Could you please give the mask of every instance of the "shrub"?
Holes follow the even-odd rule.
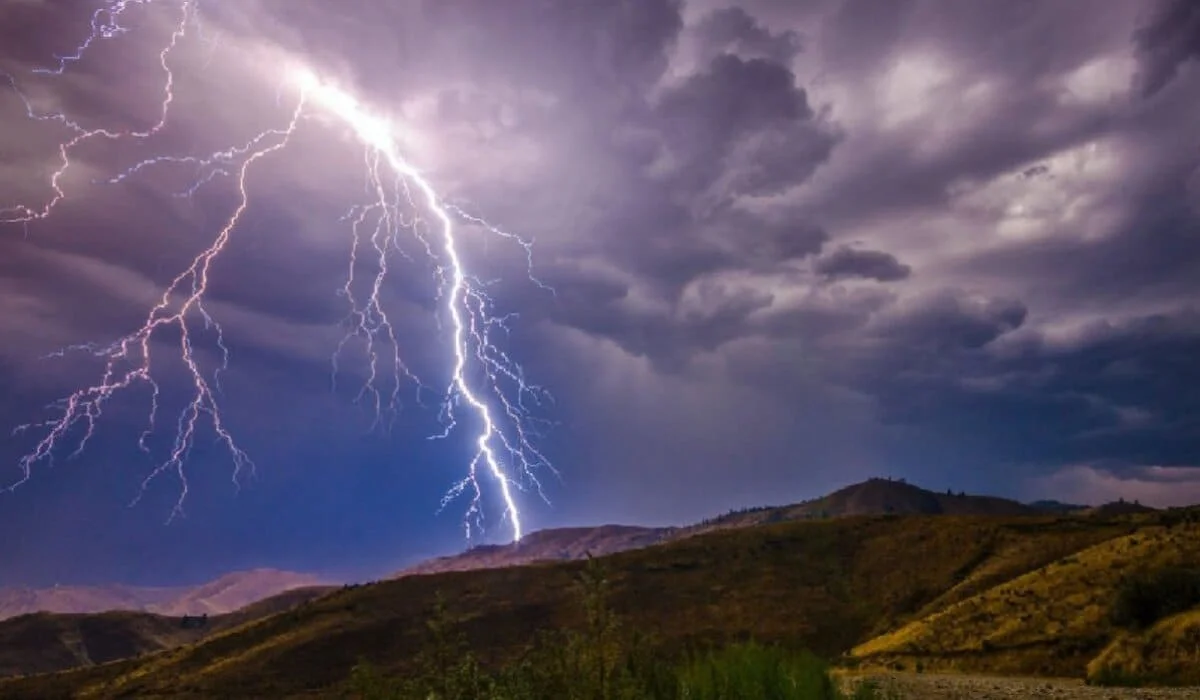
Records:
[[[1116,626],[1140,629],[1148,627],[1165,617],[1189,610],[1200,603],[1200,569],[1174,566],[1134,575],[1124,581],[1118,589],[1111,614],[1111,620]]]

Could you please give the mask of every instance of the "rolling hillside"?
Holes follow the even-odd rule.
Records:
[[[153,606],[164,604],[187,593],[188,589],[184,587],[141,587],[118,585],[104,586],[56,586],[44,588],[20,587],[16,586],[0,587],[0,620],[38,612],[63,613],[89,613],[113,610],[145,610]]]
[[[34,613],[0,621],[0,677],[57,671],[135,657],[141,654],[168,649],[195,642],[207,636],[249,621],[284,611],[332,591],[333,587],[309,587],[294,589],[254,603],[234,612],[210,617],[204,627],[184,628],[179,617],[132,611],[117,611],[94,614],[66,614]]]
[[[1184,651],[1194,656],[1200,631],[1194,614],[1161,622],[1162,627],[1131,636],[1112,621],[1111,615],[1119,588],[1128,578],[1200,561],[1200,521],[1169,524],[1149,520],[1131,534],[1103,541],[993,586],[981,586],[971,595],[952,598],[929,608],[908,624],[856,647],[851,653],[855,659],[877,665],[898,664],[936,670],[998,671],[1007,673],[1081,676],[1088,672],[1090,663],[1101,656],[1091,670],[1094,676],[1107,666],[1153,667],[1156,662],[1170,663],[1173,654],[1160,654],[1157,659],[1142,658],[1148,645],[1169,640],[1192,642]]]
[[[586,554],[599,556],[645,547],[718,529],[746,527],[780,522],[873,515],[901,514],[1021,516],[1084,511],[1089,507],[1058,504],[1053,508],[1026,504],[998,497],[934,492],[900,481],[876,478],[845,487],[819,499],[786,506],[756,508],[733,512],[690,526],[658,528],[611,525],[543,530],[531,533],[516,544],[479,546],[458,554],[432,559],[399,572],[395,576],[516,566],[537,562],[583,559]]]
[[[515,566],[543,561],[579,560],[589,554],[599,556],[654,545],[668,540],[677,532],[678,528],[652,528],[614,525],[595,527],[563,528],[542,530],[530,533],[519,542],[505,545],[487,545],[475,547],[460,554],[431,559],[399,572],[396,576]]]
[[[1182,524],[1169,529],[1163,521],[1183,518],[1179,512],[1113,518],[957,516],[847,517],[718,530],[602,558],[609,573],[612,603],[630,625],[653,633],[654,646],[666,652],[750,637],[835,656],[852,650],[859,661],[895,661],[897,639],[936,643],[927,628],[946,634],[946,642],[932,651],[980,650],[982,641],[1019,651],[1019,661],[1006,665],[1004,654],[986,658],[981,668],[1085,673],[1088,661],[1116,638],[1100,621],[1111,590],[1114,554],[1128,554],[1143,566],[1166,560],[1168,531],[1185,554],[1200,537],[1200,525]],[[147,657],[0,685],[0,697],[204,696],[285,696],[337,690],[361,657],[392,673],[403,673],[426,640],[422,623],[441,593],[458,625],[486,665],[500,663],[520,655],[538,631],[579,625],[582,615],[573,582],[583,564],[566,561],[519,567],[410,576],[333,593],[295,609],[211,636],[195,644]],[[1064,592],[1063,599],[1039,598],[1051,620],[1069,605],[1089,611],[1076,622],[1044,627],[1035,637],[1015,606],[1013,617],[973,615],[976,610],[1006,611],[1021,600],[1050,590]],[[1060,646],[1079,652],[1061,659],[1051,650]],[[1200,522],[1200,512],[1183,514]]]

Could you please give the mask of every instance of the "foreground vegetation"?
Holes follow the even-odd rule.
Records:
[[[441,598],[428,622],[428,641],[418,658],[415,670],[406,677],[388,678],[369,662],[360,662],[352,672],[349,687],[352,695],[363,700],[668,700],[871,700],[882,697],[873,684],[859,685],[851,695],[844,695],[836,686],[825,662],[808,652],[792,652],[751,642],[673,658],[656,651],[641,632],[630,629],[608,604],[608,575],[603,567],[592,559],[577,581],[586,623],[579,629],[544,634],[521,658],[489,673],[483,669],[456,628]]]

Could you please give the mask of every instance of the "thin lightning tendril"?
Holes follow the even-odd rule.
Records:
[[[495,482],[514,541],[521,539],[523,525],[514,490],[530,485],[545,499],[536,471],[554,468],[535,444],[540,435],[534,411],[552,399],[545,389],[529,382],[518,364],[496,344],[515,314],[497,315],[486,284],[465,270],[457,221],[523,247],[533,284],[552,293],[552,289],[532,275],[532,243],[444,201],[431,184],[400,152],[391,124],[373,115],[350,94],[325,81],[305,66],[289,70],[285,84],[298,94],[287,124],[263,131],[241,145],[206,155],[164,155],[148,158],[92,185],[115,185],[157,168],[187,169],[192,184],[175,195],[186,198],[221,178],[232,179],[238,202],[208,246],[167,285],[139,328],[109,345],[91,343],[67,347],[52,357],[84,352],[98,358],[104,367],[100,380],[51,405],[57,417],[17,427],[13,434],[43,433],[30,452],[19,460],[20,476],[8,492],[29,481],[37,464],[48,463],[78,434],[72,457],[84,452],[109,401],[140,384],[150,389],[148,422],[137,443],[148,455],[159,418],[162,388],[154,376],[154,338],[168,329],[179,336],[179,351],[190,383],[190,399],[176,418],[173,441],[166,457],[146,476],[130,506],[141,500],[152,480],[170,471],[180,479],[180,493],[167,521],[181,515],[189,488],[185,465],[205,420],[232,459],[235,489],[256,466],[225,424],[218,401],[221,372],[229,368],[230,352],[220,325],[204,304],[214,264],[227,247],[252,200],[249,182],[253,164],[287,147],[303,122],[330,117],[353,132],[363,147],[367,202],[351,207],[342,219],[350,229],[351,241],[345,285],[337,293],[348,302],[347,333],[332,355],[332,382],[336,390],[340,358],[355,338],[364,346],[367,374],[355,398],[373,411],[372,429],[390,426],[400,408],[405,383],[414,384],[418,402],[429,389],[401,357],[402,337],[383,304],[393,252],[416,262],[401,241],[409,233],[435,274],[438,301],[449,320],[452,352],[450,378],[441,397],[439,415],[445,429],[430,439],[450,438],[465,416],[477,424],[466,475],[446,492],[438,511],[466,493],[471,497],[463,524],[469,539],[482,524],[483,475]],[[58,124],[69,136],[58,146],[58,164],[49,177],[50,196],[42,204],[20,204],[0,210],[0,223],[28,226],[48,219],[69,195],[63,181],[78,149],[89,141],[148,141],[167,128],[176,84],[170,58],[192,25],[199,26],[196,0],[178,0],[178,20],[157,56],[164,76],[159,118],[143,130],[88,128],[61,112],[39,110],[14,76],[2,74],[21,101],[29,119]],[[33,70],[39,75],[60,76],[85,57],[90,47],[131,31],[123,22],[132,7],[164,4],[158,0],[108,0],[91,15],[90,32],[70,55],[56,56],[56,65]],[[206,373],[196,349],[198,321],[214,337],[220,361],[214,371]],[[362,266],[374,267],[363,285],[360,281]]]

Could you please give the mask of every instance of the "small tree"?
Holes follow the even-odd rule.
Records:
[[[450,614],[445,597],[439,592],[436,596],[433,608],[426,624],[428,635],[427,642],[417,658],[420,674],[412,684],[411,692],[413,696],[431,700],[465,700],[488,696],[489,680],[469,650],[465,637],[459,628],[460,620]]]
[[[589,552],[585,567],[576,580],[581,592],[585,611],[586,621],[582,642],[582,670],[595,680],[595,699],[602,700],[608,697],[612,671],[617,664],[620,648],[618,636],[619,624],[616,616],[608,604],[609,592],[609,580],[607,571],[600,561],[592,557]]]

